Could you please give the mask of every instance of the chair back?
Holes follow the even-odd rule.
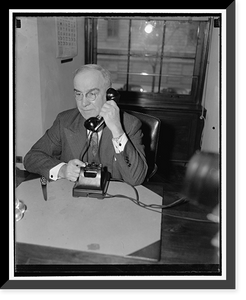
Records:
[[[142,124],[143,140],[142,140],[145,147],[145,150],[146,158],[148,166],[148,170],[146,178],[146,182],[147,181],[156,173],[157,169],[156,161],[157,157],[157,153],[159,140],[160,129],[161,123],[160,119],[157,118],[153,116],[143,113],[135,111],[132,111],[126,110],[126,112],[136,117],[140,120]]]

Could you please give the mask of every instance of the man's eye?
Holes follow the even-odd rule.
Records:
[[[97,94],[96,92],[89,92],[87,95],[88,98],[92,100],[94,100],[96,98]]]

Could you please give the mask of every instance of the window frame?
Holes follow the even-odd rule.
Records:
[[[97,22],[98,18],[113,19],[117,18],[122,19],[129,19],[129,27],[128,40],[129,38],[128,46],[127,61],[128,67],[126,75],[126,86],[128,87],[130,74],[129,69],[130,59],[131,55],[130,51],[131,27],[131,21],[137,19],[144,20],[149,19],[165,21],[186,21],[199,22],[199,26],[197,43],[192,80],[191,93],[186,95],[181,94],[163,93],[160,92],[160,83],[159,81],[158,92],[147,92],[125,91],[120,91],[121,97],[121,101],[126,102],[135,102],[139,105],[146,105],[153,106],[169,104],[176,105],[190,105],[201,106],[205,79],[209,45],[209,41],[211,34],[212,22],[213,18],[208,16],[196,17],[164,17],[158,18],[154,16],[142,17],[141,16],[135,17],[124,17],[120,16],[118,17],[114,16],[110,17],[106,16],[85,17],[85,63],[97,63],[97,55],[100,54],[97,50]],[[161,62],[161,66],[163,57],[168,57],[163,55],[163,50],[162,48]]]

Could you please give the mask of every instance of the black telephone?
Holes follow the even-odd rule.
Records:
[[[105,195],[106,194],[109,183],[110,177],[110,173],[108,172],[106,167],[103,167],[100,163],[99,165],[94,163],[90,164],[86,163],[85,167],[81,167],[80,175],[79,176],[73,188],[73,189],[72,193],[73,197],[89,197],[102,199]]]
[[[97,132],[98,130],[105,122],[103,118],[104,117],[98,116],[96,117],[92,117],[85,121],[84,125],[86,129],[91,130],[89,131]],[[119,92],[112,88],[109,88],[106,93],[106,97],[107,101],[109,100],[113,100],[117,102],[119,100],[120,96]]]
[[[87,197],[100,198],[104,198],[107,190],[110,178],[110,173],[108,172],[106,167],[104,167],[100,164],[91,163],[91,164],[86,163],[86,166],[81,168],[80,174],[73,188],[73,197]],[[92,117],[85,121],[84,125],[89,131],[97,132],[100,127],[104,124],[104,119],[99,116],[95,117]],[[106,97],[107,101],[110,100],[118,101],[120,96],[119,92],[112,88],[109,88],[106,93]],[[82,157],[82,162],[83,160],[84,154]]]

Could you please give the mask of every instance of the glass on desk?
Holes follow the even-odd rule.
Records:
[[[22,219],[26,210],[26,206],[23,201],[18,199],[17,197],[15,200],[15,220],[18,221]]]

